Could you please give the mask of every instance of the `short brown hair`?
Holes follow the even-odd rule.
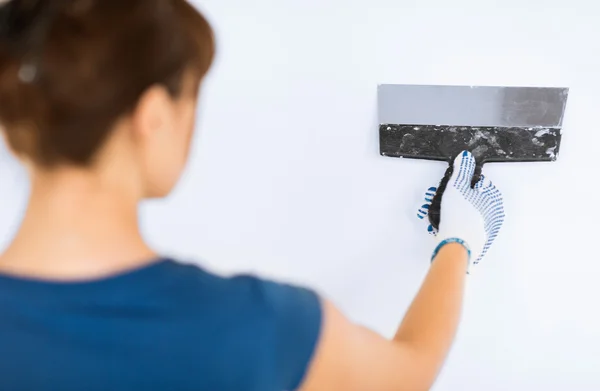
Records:
[[[104,142],[117,120],[133,110],[144,91],[156,84],[164,85],[175,98],[181,93],[184,76],[191,73],[199,84],[213,61],[215,44],[212,29],[204,17],[185,0],[12,0],[0,6],[0,14],[3,18],[0,33],[0,120],[12,149],[29,157],[37,164],[48,167],[63,164],[89,165]]]

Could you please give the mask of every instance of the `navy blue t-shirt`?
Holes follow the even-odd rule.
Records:
[[[0,275],[0,389],[8,391],[48,390],[65,391],[175,390],[274,391],[294,390],[302,383],[318,341],[322,317],[319,299],[312,291],[262,280],[251,276],[219,277],[194,266],[181,264],[171,260],[163,260],[144,268],[97,281],[69,283],[35,281]]]

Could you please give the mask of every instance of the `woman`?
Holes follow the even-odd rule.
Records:
[[[442,204],[441,223],[430,271],[394,339],[388,340],[347,320],[331,303],[306,289],[244,276],[222,278],[196,266],[187,266],[157,254],[143,241],[138,226],[137,205],[142,199],[167,196],[176,183],[186,163],[194,126],[195,109],[202,79],[210,67],[214,52],[213,34],[206,20],[184,0],[11,0],[0,5],[0,122],[7,145],[28,169],[31,181],[31,195],[26,213],[15,239],[0,259],[0,389],[5,390],[370,390],[426,390],[431,386],[449,348],[457,326],[466,271],[471,260],[479,260],[500,227],[503,213],[500,192],[482,179],[473,189],[469,186],[475,162],[467,151],[459,156]]]

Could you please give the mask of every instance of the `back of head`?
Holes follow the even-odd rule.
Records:
[[[95,157],[108,138],[115,123],[133,110],[146,90],[155,85],[164,86],[171,96],[176,97],[182,93],[185,80],[192,79],[198,85],[210,67],[214,54],[214,41],[212,31],[205,18],[185,0],[0,0],[0,121],[11,149],[40,166],[50,168],[65,164],[81,166],[92,165]]]

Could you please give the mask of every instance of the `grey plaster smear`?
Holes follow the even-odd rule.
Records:
[[[379,120],[380,126],[380,153],[385,156],[451,161],[460,151],[467,149],[474,154],[480,165],[487,162],[520,161],[555,161],[560,147],[562,122],[568,95],[568,88],[436,86],[404,85],[380,85],[378,93]]]
[[[447,161],[451,160],[465,149],[471,151],[479,164],[491,162],[520,161],[555,161],[558,155],[560,146],[561,134],[560,128],[517,127],[476,127],[383,124],[380,127],[380,146],[381,154],[385,156]]]

